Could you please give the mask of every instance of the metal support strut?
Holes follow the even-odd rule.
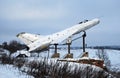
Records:
[[[59,58],[60,56],[59,52],[58,54],[57,52],[57,48],[58,44],[54,44],[55,46],[55,51],[53,55],[52,54],[51,58]]]
[[[82,35],[83,39],[83,52],[85,52],[85,42],[86,32],[84,31],[83,30],[84,34]]]
[[[70,54],[70,46],[72,42],[71,37],[69,37],[66,44],[68,45],[68,54]]]
[[[64,58],[73,58],[73,53],[70,53],[70,46],[72,42],[71,37],[69,37],[66,43],[68,46],[68,54],[66,54]]]
[[[54,44],[55,46],[55,53],[57,53],[57,45],[59,44]]]
[[[71,43],[67,43],[68,47],[68,54],[70,54],[70,47]]]

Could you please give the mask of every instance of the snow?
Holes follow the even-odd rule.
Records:
[[[19,68],[16,68],[11,65],[1,65],[0,63],[0,78],[10,78],[8,77],[15,78],[34,78],[31,76],[29,76],[24,73],[21,72],[17,69]],[[112,65],[112,67],[120,68],[120,60],[119,62],[120,56],[120,51],[118,50],[105,50],[107,53]],[[48,56],[48,52],[44,52],[40,53],[39,54],[40,57],[28,57],[28,61],[34,61],[32,60],[40,61],[40,59],[46,57],[50,58],[54,52],[54,50],[50,50],[49,54]],[[96,55],[97,50],[95,49],[86,49],[87,52],[89,52],[89,57],[90,58],[86,57],[80,59],[86,59],[93,58],[98,59],[98,57]],[[82,50],[71,50],[71,54],[72,52],[73,54],[74,59],[67,58],[69,59],[66,60],[76,60],[81,58],[79,57],[82,53]],[[74,69],[76,66],[78,67],[82,67],[83,68],[89,65],[87,64],[82,64],[74,63],[70,62],[69,64],[70,68],[72,66],[71,70],[75,70]],[[68,54],[67,53],[67,50],[58,50],[58,53],[60,53],[60,58],[58,59],[63,59],[64,55]],[[54,62],[54,63],[56,62],[58,58],[54,59],[48,59],[48,63],[50,62]],[[93,65],[91,65],[94,69],[95,70],[100,70],[102,69]],[[65,64],[61,62],[61,66],[63,64]],[[35,55],[33,54],[31,55],[35,56],[37,53]],[[18,53],[17,51],[16,55]],[[43,59],[42,59],[43,61],[45,60]]]
[[[28,51],[24,50],[18,50],[18,51],[12,54],[11,57],[16,57],[21,54],[25,54],[26,56],[30,56],[30,53]]]
[[[115,67],[120,68],[120,60],[119,62],[120,56],[120,50],[113,50],[105,49],[106,54],[107,52],[108,57],[111,62],[112,68]],[[98,50],[96,49],[86,49],[86,52],[90,53],[89,54],[89,58],[87,59],[91,58],[96,59],[100,59],[96,56],[96,52],[98,52]],[[73,53],[73,58],[75,59],[79,59],[82,53],[82,50],[80,49],[76,49],[78,50],[71,50],[71,53]],[[53,48],[52,50],[49,51],[49,55],[48,55],[48,52],[42,52],[38,55],[43,58],[45,57],[48,57],[49,56],[49,58],[51,57],[54,52]],[[63,59],[66,54],[67,54],[68,50],[64,49],[65,50],[59,50],[58,48],[58,53],[60,53],[60,59]]]
[[[16,68],[11,65],[1,65],[0,63],[0,78],[34,78],[31,76],[29,76],[24,73],[21,72]]]
[[[1,65],[0,63],[0,78],[10,78],[8,77],[15,78],[25,78],[29,77],[30,78],[34,78],[31,76],[29,76],[24,73],[21,72],[17,69],[19,68],[16,68],[11,65]],[[118,50],[108,50],[106,49],[105,51],[108,55],[109,59],[111,62],[112,68],[116,67],[115,68],[117,69],[118,67],[120,70],[120,60],[119,62],[120,56],[120,51]],[[38,53],[34,54],[36,53],[32,54],[32,57],[28,57],[28,61],[34,61],[32,60],[40,61],[40,59],[45,57],[48,58],[50,58],[54,52],[54,50],[50,50],[48,55],[48,52],[43,52],[39,53],[39,56],[40,57],[35,57]],[[87,52],[89,53],[89,57],[90,58],[86,57],[80,59],[88,59],[91,58],[98,59],[98,57],[96,55],[97,49],[86,49],[86,53]],[[76,60],[81,58],[80,57],[81,53],[82,55],[82,50],[71,50],[71,54],[72,52],[73,54],[74,59],[67,58],[69,59],[66,60]],[[70,62],[69,64],[70,68],[72,66],[71,70],[75,70],[74,69],[75,66],[79,67],[83,67],[83,68],[89,64],[84,65],[86,64],[82,64],[74,63]],[[60,53],[60,58],[58,59],[63,59],[64,55],[68,54],[67,53],[67,50],[58,50],[58,53]],[[49,59],[48,62],[48,63],[52,61],[52,62],[56,62],[58,58],[54,59]],[[92,67],[95,69],[100,70],[100,68],[93,65]],[[18,52],[19,54],[19,50],[16,54],[16,56]],[[43,61],[45,60],[43,59],[42,59]],[[61,64],[63,64],[62,62]],[[22,52],[21,53],[22,55]]]
[[[4,49],[0,48],[0,57],[5,54],[5,55],[9,55],[11,53],[9,51]]]
[[[119,62],[120,56],[120,50],[113,50],[105,49],[106,54],[107,52],[108,57],[111,62],[112,68],[116,67],[116,65],[118,69],[119,68],[120,70],[120,60]],[[95,49],[87,49],[87,50],[89,53],[90,57],[97,58],[98,58],[95,53],[98,51]]]
[[[56,61],[58,60],[62,60],[58,58],[53,58],[47,59],[43,58],[45,59],[38,57],[40,58],[33,58],[29,57],[28,60],[29,62],[34,61],[38,62],[42,61],[48,64],[51,64],[52,62],[53,65],[57,63],[61,64],[60,65],[60,66],[64,66],[67,62],[68,66],[68,69],[69,67],[71,71],[75,70],[76,66],[77,67],[79,71],[79,68],[85,69],[87,66],[91,66],[93,69],[98,71],[103,70],[103,69],[97,66],[88,64],[82,64],[73,62],[61,61]],[[79,60],[77,59],[67,58],[63,60],[72,60],[70,61],[75,60]],[[24,66],[23,68],[25,68]]]
[[[109,59],[110,60],[112,65],[115,65],[120,64],[120,60],[119,62],[120,56],[120,51],[118,50],[105,50],[108,55]],[[86,50],[89,54],[89,58],[99,59],[96,55],[97,50],[95,49],[86,49]],[[74,58],[77,58],[78,54],[79,56],[81,52],[82,54],[82,51],[78,50],[74,51],[76,50],[72,50],[70,51],[74,54]],[[66,50],[65,54],[67,52]],[[64,53],[63,51],[62,53]]]
[[[119,68],[120,68],[120,63],[119,58],[120,60],[120,50],[113,50],[105,49],[106,54],[107,52],[108,57],[111,62],[112,68],[116,67]],[[54,52],[54,49],[51,49],[49,52],[49,55],[48,52],[49,51],[46,51],[39,53],[40,54],[38,55],[39,54],[37,53],[32,53],[31,55],[35,60],[35,58],[38,59],[37,55],[38,57],[39,56],[39,59],[42,58],[46,58],[44,57],[49,58],[50,58]],[[98,52],[98,50],[96,49],[86,49],[86,52],[90,53],[89,54],[89,58],[84,57],[86,58],[80,58],[83,59],[89,59],[90,58],[98,60],[98,59],[101,60],[96,56],[96,52]],[[83,53],[82,50],[83,49],[78,49],[76,50],[71,50],[71,53],[73,53],[73,58],[75,59],[79,59],[82,53]],[[60,53],[60,59],[63,59],[66,54],[67,54],[68,50],[67,49],[59,50],[58,48],[58,53]],[[21,53],[22,55],[22,53],[26,53],[26,55],[30,56],[30,54],[28,52],[24,51],[17,51],[16,53],[11,56],[16,56]]]

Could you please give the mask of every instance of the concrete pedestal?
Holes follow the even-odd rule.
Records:
[[[59,58],[60,56],[60,54],[59,53],[55,53],[50,57],[53,58]]]
[[[73,53],[69,53],[65,55],[64,58],[73,58]]]

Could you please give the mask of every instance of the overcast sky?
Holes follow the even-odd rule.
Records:
[[[54,33],[62,30],[72,26],[86,19],[90,20],[95,18],[99,18],[100,20],[100,24],[88,30],[87,31],[87,36],[86,41],[88,45],[88,46],[93,45],[120,45],[120,0],[0,0],[0,43],[2,43],[5,41],[9,42],[9,41],[14,39],[20,41],[20,40],[16,38],[16,34],[20,33],[21,32],[27,32],[36,34],[40,34],[45,35]]]

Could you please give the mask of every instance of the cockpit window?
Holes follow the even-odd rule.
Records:
[[[89,21],[90,20],[86,20],[79,22],[79,24],[85,23]]]
[[[82,24],[84,22],[79,22],[79,24]]]
[[[88,22],[88,20],[84,20],[84,23]]]

